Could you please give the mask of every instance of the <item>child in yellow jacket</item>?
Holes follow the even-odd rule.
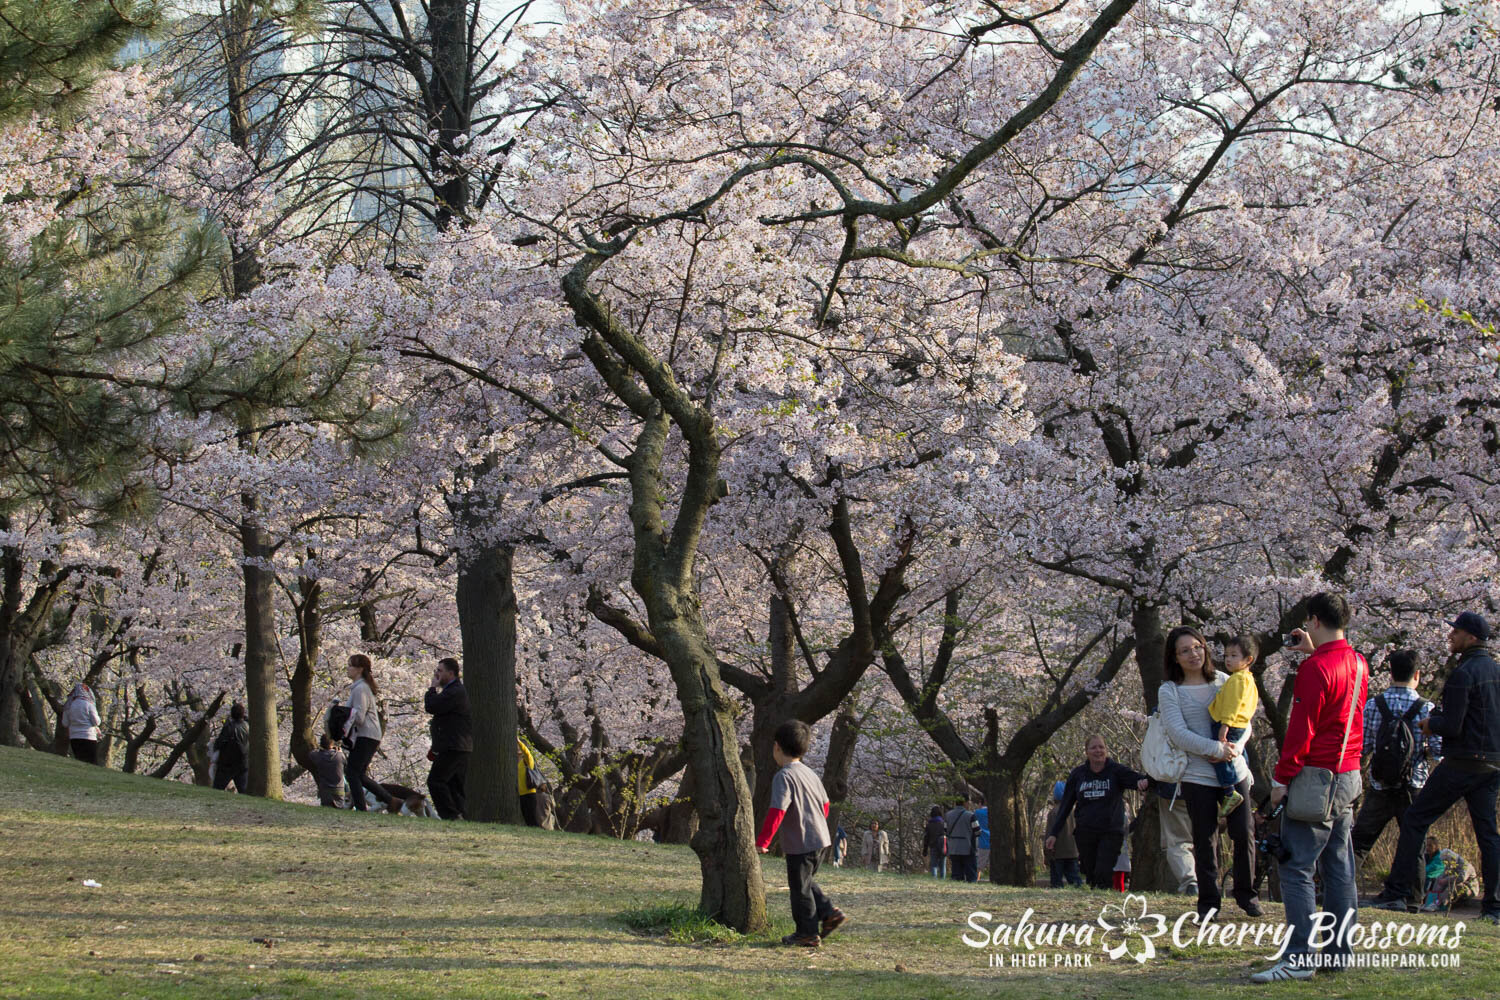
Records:
[[[1258,654],[1258,643],[1252,635],[1239,634],[1225,643],[1224,666],[1229,676],[1210,704],[1208,713],[1217,725],[1216,740],[1238,741],[1249,725],[1258,705],[1258,696],[1253,674],[1250,669]],[[1244,801],[1238,790],[1233,760],[1214,763],[1215,770],[1222,792],[1219,810],[1220,817],[1228,816]]]

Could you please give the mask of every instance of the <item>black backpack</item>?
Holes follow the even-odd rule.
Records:
[[[226,721],[213,747],[219,752],[217,768],[229,772],[238,772],[246,766],[248,759],[248,725],[231,719]]]
[[[327,714],[327,729],[334,742],[349,747],[350,743],[343,735],[349,719],[350,709],[348,705],[335,702],[330,707]]]
[[[1402,716],[1395,716],[1382,694],[1374,700],[1381,718],[1376,736],[1375,748],[1370,765],[1370,776],[1386,788],[1398,788],[1409,784],[1413,764],[1420,750],[1420,738],[1416,731],[1415,720],[1424,703],[1419,699],[1415,700]]]

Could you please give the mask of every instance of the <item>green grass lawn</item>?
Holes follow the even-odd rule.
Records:
[[[1458,970],[1362,971],[1263,988],[1247,984],[1263,949],[1175,949],[1144,964],[1110,961],[1097,949],[1090,969],[990,969],[984,953],[961,943],[971,910],[1013,922],[1029,906],[1044,920],[1093,921],[1105,894],[944,884],[924,877],[826,869],[821,883],[852,920],[818,952],[778,947],[775,940],[791,930],[781,862],[765,860],[773,931],[732,942],[681,943],[632,930],[623,918],[627,911],[696,901],[699,868],[691,850],[540,831],[367,815],[262,801],[107,771],[34,751],[0,751],[0,997],[277,999],[282,998],[548,997],[967,998],[1225,997],[1258,995],[1485,999],[1500,995],[1500,929],[1480,924],[1464,931]],[[1153,895],[1152,908],[1173,920],[1191,901]]]

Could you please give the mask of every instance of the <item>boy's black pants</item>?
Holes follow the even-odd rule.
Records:
[[[832,914],[834,909],[833,905],[814,880],[819,864],[821,851],[802,854],[788,854],[786,858],[791,907],[797,934],[804,936],[818,936],[820,931],[820,922]]]

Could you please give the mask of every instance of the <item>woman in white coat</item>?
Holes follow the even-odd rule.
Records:
[[[1200,917],[1222,907],[1217,855],[1217,832],[1220,789],[1213,763],[1232,760],[1243,802],[1227,816],[1227,827],[1233,846],[1233,892],[1237,906],[1252,917],[1263,914],[1255,891],[1254,848],[1250,801],[1251,775],[1242,755],[1250,732],[1249,726],[1238,742],[1220,741],[1213,738],[1217,730],[1207,708],[1228,675],[1216,671],[1206,640],[1198,629],[1185,626],[1174,629],[1167,636],[1164,667],[1165,682],[1159,690],[1158,703],[1161,720],[1173,745],[1187,754],[1188,765],[1178,786],[1190,818],[1198,885],[1197,911]]]
[[[389,804],[390,797],[380,785],[367,776],[366,771],[378,748],[383,734],[380,726],[376,696],[378,689],[373,673],[373,664],[368,655],[357,653],[349,657],[346,672],[352,683],[347,703],[350,711],[343,736],[352,741],[353,747],[347,758],[346,775],[354,808],[361,811],[368,811],[364,791],[368,790],[378,799]]]
[[[73,688],[63,709],[62,720],[68,731],[71,752],[75,758],[88,763],[97,764],[97,746],[100,735],[100,717],[97,710],[94,693],[86,684],[80,681]]]

